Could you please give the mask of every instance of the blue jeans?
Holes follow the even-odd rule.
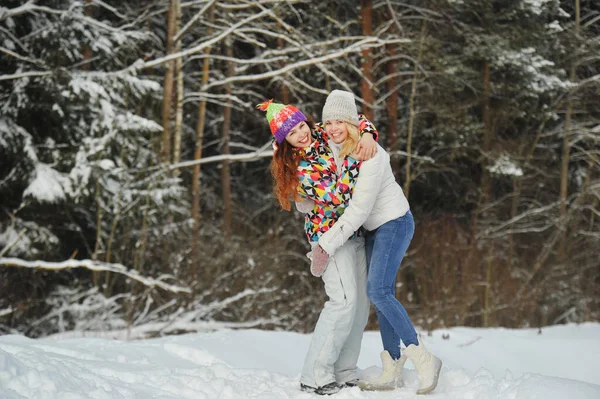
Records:
[[[413,236],[415,227],[412,214],[409,210],[404,216],[387,222],[375,230],[367,232],[365,238],[365,246],[368,270],[367,295],[376,308],[384,350],[388,351],[393,359],[398,359],[400,355],[400,339],[407,346],[411,344],[418,345],[417,333],[405,309],[395,296],[395,283],[398,270]]]

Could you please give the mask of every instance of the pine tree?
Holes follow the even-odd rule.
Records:
[[[55,0],[45,12],[26,12],[3,20],[6,33],[3,45],[15,47],[22,55],[2,54],[2,73],[14,77],[2,81],[3,115],[0,119],[2,169],[10,172],[2,178],[1,194],[3,211],[0,217],[0,233],[4,256],[60,261],[70,257],[124,263],[146,274],[162,273],[161,263],[144,265],[149,257],[144,248],[152,247],[151,241],[164,240],[164,232],[156,231],[157,221],[180,207],[182,190],[177,180],[152,168],[159,164],[156,144],[162,127],[154,121],[153,106],[161,95],[161,86],[151,79],[121,70],[143,56],[157,42],[154,34],[129,27],[120,28],[118,19],[110,9],[96,9],[92,16],[82,4]],[[94,283],[110,295],[115,281],[94,274]],[[40,76],[29,76],[34,70]]]

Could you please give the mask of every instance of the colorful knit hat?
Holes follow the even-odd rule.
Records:
[[[293,106],[276,103],[275,104],[272,99],[257,105],[257,109],[264,111],[266,111],[266,117],[269,123],[271,131],[277,144],[283,142],[290,131],[293,128],[299,123],[307,120],[307,118],[300,110]]]

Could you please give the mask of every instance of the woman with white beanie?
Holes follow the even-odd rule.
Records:
[[[258,106],[266,115],[274,140],[273,146],[275,150],[270,169],[274,178],[274,191],[283,209],[290,210],[292,198],[297,204],[302,199],[310,199],[301,203],[310,205],[305,211],[305,231],[311,247],[315,247],[321,234],[333,226],[349,202],[360,167],[359,156],[336,159],[329,146],[330,142],[321,125],[312,123],[297,107],[268,101]],[[311,273],[322,279],[328,299],[317,322],[305,360],[300,381],[302,390],[323,395],[336,393],[343,387],[355,386],[357,382],[357,365],[364,329],[368,320],[370,304],[366,294],[366,258],[363,238],[354,236],[341,245],[332,258],[327,271],[311,269]],[[352,147],[353,152],[360,146],[366,160],[374,154],[376,145],[372,137],[378,133],[369,121],[354,114],[351,130],[360,131],[365,137]]]
[[[368,267],[367,295],[376,308],[384,350],[381,355],[383,366],[383,373],[373,381],[361,381],[358,385],[366,389],[393,389],[402,384],[401,373],[406,357],[414,363],[420,380],[417,394],[425,394],[435,390],[442,362],[428,351],[418,336],[405,309],[395,296],[395,285],[396,275],[414,233],[414,222],[408,202],[400,186],[396,183],[387,152],[378,145],[377,152],[372,159],[362,162],[351,200],[343,214],[331,228],[320,236],[317,247],[313,251],[313,269],[327,269],[330,265],[327,257],[334,256],[338,249],[357,231],[362,227],[366,230],[365,239]],[[355,120],[356,107],[353,93],[334,89],[329,95],[323,108],[322,117],[332,150],[340,156],[347,154],[349,140],[345,122]],[[400,339],[406,347],[401,357]]]

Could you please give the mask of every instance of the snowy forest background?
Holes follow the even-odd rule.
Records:
[[[356,1],[72,0],[25,1],[3,0],[0,14],[0,333],[19,333],[34,337],[69,331],[108,331],[134,338],[234,326],[311,332],[325,297],[320,279],[310,276],[300,213],[281,212],[271,192],[272,181],[268,171],[271,135],[264,116],[254,105],[270,98],[294,104],[317,120],[328,91],[338,88],[354,91],[361,110],[375,122],[416,218],[416,233],[398,278],[398,294],[416,323],[426,329],[460,325],[521,327],[600,320],[600,2],[593,0],[367,0]]]

